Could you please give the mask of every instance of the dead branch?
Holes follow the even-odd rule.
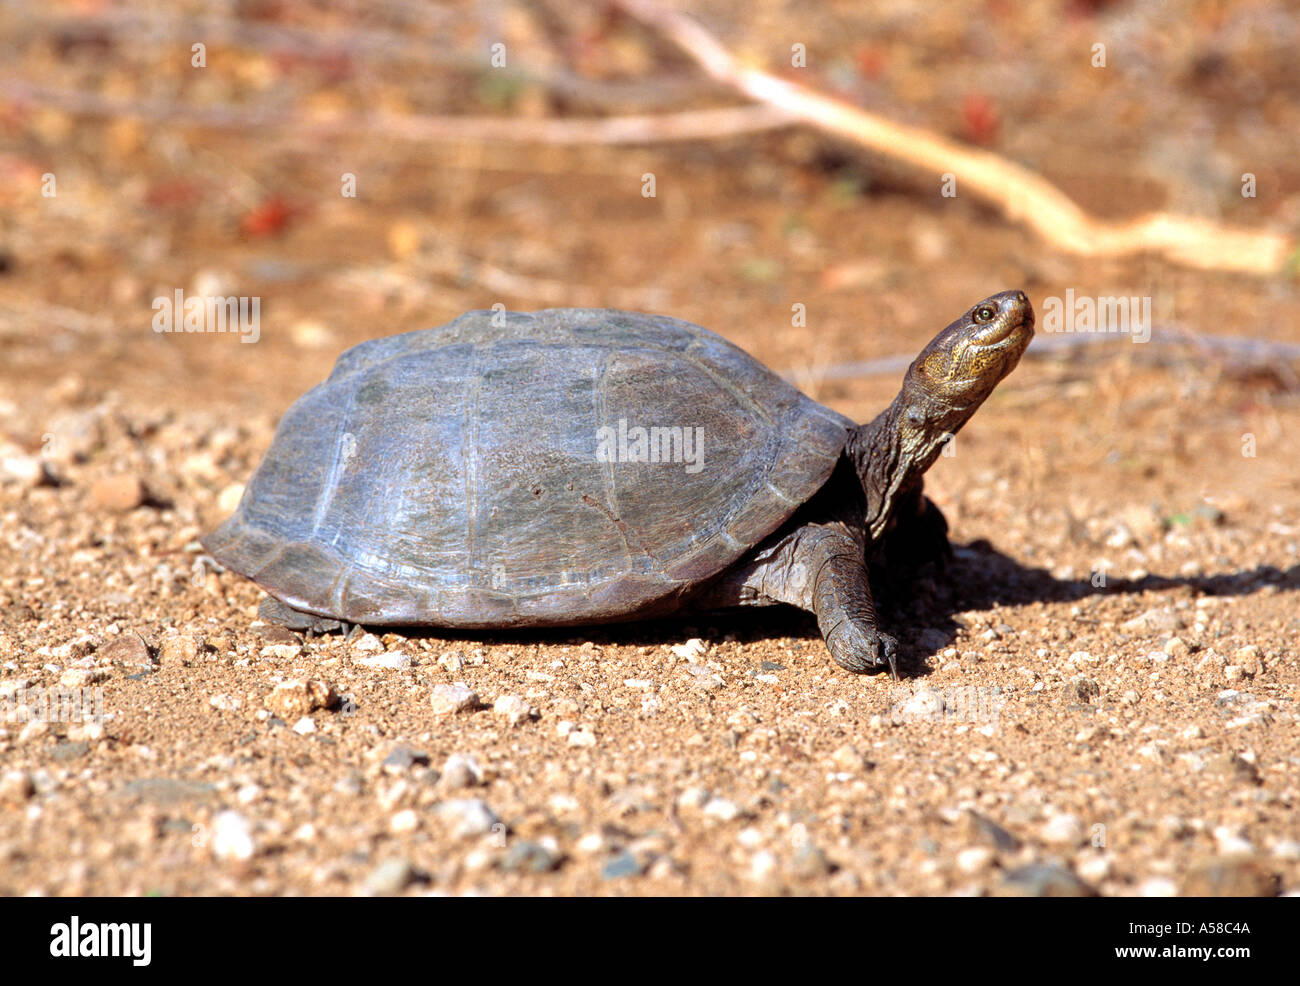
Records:
[[[693,18],[661,5],[657,0],[615,0],[623,10],[672,41],[699,64],[712,78],[767,106],[777,108],[818,129],[849,140],[872,151],[936,174],[952,173],[958,177],[961,187],[998,206],[1010,220],[1027,225],[1051,246],[1077,255],[1117,257],[1150,251],[1187,266],[1202,269],[1267,274],[1281,273],[1297,246],[1293,239],[1278,233],[1228,227],[1208,219],[1165,212],[1150,213],[1120,224],[1097,220],[1039,174],[995,154],[971,148],[918,128],[899,124],[740,62]]]
[[[8,100],[52,106],[81,115],[135,119],[233,129],[278,127],[295,137],[336,139],[364,135],[419,142],[500,141],[557,144],[629,144],[712,139],[780,129],[796,122],[787,112],[764,104],[658,114],[646,114],[592,118],[540,118],[397,115],[343,115],[321,119],[303,119],[302,114],[285,107],[198,106],[170,100],[114,100],[89,91],[42,86],[11,78],[2,78],[3,90]]]

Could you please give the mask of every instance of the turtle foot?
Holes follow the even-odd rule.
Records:
[[[314,634],[323,634],[343,629],[343,625],[340,621],[297,610],[268,595],[259,606],[258,613],[259,618],[267,622],[283,626],[291,630],[306,632]]]
[[[826,638],[826,644],[834,661],[845,669],[855,673],[862,673],[881,670],[886,664],[897,681],[897,639],[874,628],[850,620],[840,624]]]

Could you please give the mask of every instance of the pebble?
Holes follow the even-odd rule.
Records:
[[[1157,632],[1163,632],[1172,633],[1182,628],[1183,620],[1175,612],[1168,608],[1151,608],[1138,616],[1123,622],[1120,626],[1121,631],[1128,633]]]
[[[604,863],[601,872],[602,878],[608,880],[640,875],[645,870],[645,864],[629,851],[620,851]]]
[[[1275,897],[1281,892],[1281,877],[1258,860],[1247,858],[1232,859],[1215,859],[1195,864],[1188,870],[1183,887],[1183,895],[1193,897]]]
[[[316,710],[330,708],[338,702],[338,696],[331,685],[318,679],[294,679],[280,683],[274,688],[266,700],[266,708],[286,721],[299,720]]]
[[[1111,875],[1113,868],[1113,859],[1108,855],[1092,851],[1083,855],[1076,863],[1076,871],[1082,879],[1091,883],[1098,883],[1107,879]]]
[[[701,638],[690,638],[685,643],[671,645],[670,650],[674,655],[687,660],[693,660],[706,654],[709,648]]]
[[[826,876],[831,872],[833,868],[828,858],[823,850],[813,844],[804,844],[797,851],[791,861],[790,868],[791,872],[795,877],[803,879],[814,879]]]
[[[830,761],[838,770],[848,773],[858,773],[869,769],[869,762],[858,750],[851,745],[846,744],[837,749],[830,757]]]
[[[459,838],[482,835],[491,832],[500,821],[482,799],[453,799],[436,805],[435,814],[450,827],[452,836]]]
[[[501,870],[511,872],[543,873],[557,869],[561,858],[555,850],[539,842],[521,840],[514,843],[508,850],[498,865]]]
[[[130,475],[119,475],[97,479],[92,483],[90,491],[91,504],[95,509],[123,512],[129,511],[143,504],[147,498],[147,492],[138,477]]]
[[[677,807],[682,810],[701,810],[710,801],[711,793],[708,789],[700,786],[692,786],[683,791],[677,800]]]
[[[475,756],[458,753],[452,753],[446,760],[441,769],[441,784],[446,788],[452,790],[463,789],[482,784],[484,780],[484,772]]]
[[[303,655],[304,649],[301,643],[296,642],[291,644],[287,643],[268,644],[260,649],[259,653],[260,657],[282,660],[293,660]]]
[[[220,711],[234,711],[241,707],[241,700],[226,693],[222,693],[209,697],[209,706]]]
[[[363,893],[369,896],[387,896],[399,893],[414,882],[416,878],[415,870],[407,860],[388,860],[378,865],[368,874],[363,883]]]
[[[964,849],[958,852],[955,858],[955,863],[958,870],[966,875],[973,875],[984,872],[993,865],[996,855],[993,849],[986,846],[978,846]]]
[[[397,744],[382,762],[381,767],[389,774],[400,774],[417,765],[428,765],[430,761],[427,753],[415,749],[404,744]]]
[[[1020,848],[1022,841],[1017,837],[990,819],[974,811],[969,811],[967,815],[971,831],[982,841],[998,850],[1005,852],[1011,852]]]
[[[130,631],[117,637],[98,649],[97,658],[102,661],[136,667],[153,665],[150,650],[143,639],[136,633]]]
[[[1006,874],[1002,883],[996,889],[996,896],[1057,897],[1090,897],[1099,895],[1095,889],[1064,868],[1051,864],[1034,863],[1012,870]]]
[[[349,646],[350,650],[355,653],[366,654],[380,654],[386,649],[380,638],[372,633],[367,632],[353,639]]]
[[[21,803],[26,801],[34,795],[36,790],[31,774],[23,770],[11,769],[5,771],[0,780],[0,803]]]
[[[440,658],[438,663],[442,667],[449,673],[453,674],[462,670],[466,663],[463,657],[459,652],[451,651],[444,653]]]
[[[292,728],[293,732],[299,735],[309,735],[315,733],[317,729],[316,725],[312,718],[308,716],[304,716],[297,721]]]
[[[201,649],[198,639],[193,634],[179,633],[172,633],[164,637],[160,642],[158,648],[159,663],[166,665],[190,665],[198,660]]]
[[[473,711],[479,708],[481,704],[478,694],[465,684],[460,682],[451,685],[441,684],[433,687],[431,695],[431,704],[435,715],[445,715]]]
[[[895,707],[895,714],[892,720],[896,723],[912,721],[930,721],[940,718],[945,708],[945,704],[942,694],[935,690],[923,689],[917,691]]]
[[[709,800],[703,807],[703,815],[725,822],[730,822],[737,818],[741,813],[739,808],[732,800],[716,797]]]
[[[215,858],[222,861],[245,861],[253,857],[256,850],[251,824],[247,818],[238,812],[227,810],[219,813],[213,820],[211,850]]]
[[[238,482],[234,482],[225,486],[217,496],[217,506],[219,513],[226,515],[234,513],[241,501],[245,490],[245,484]]]
[[[1232,855],[1252,855],[1255,851],[1254,845],[1246,838],[1242,834],[1240,830],[1234,827],[1225,825],[1216,827],[1213,833],[1218,853],[1225,856]]]
[[[405,809],[393,815],[389,823],[389,830],[394,834],[405,834],[416,831],[420,826],[420,817],[414,809]]]
[[[518,726],[532,717],[533,711],[526,700],[515,695],[505,695],[497,698],[493,705],[493,713],[505,719],[513,726]]]
[[[367,668],[379,670],[405,670],[412,666],[414,660],[408,655],[398,650],[360,658],[355,662]]]
[[[61,675],[59,681],[64,688],[75,689],[84,688],[105,681],[110,677],[110,673],[107,669],[99,668],[74,668],[64,671]]]
[[[597,739],[593,732],[590,731],[588,727],[583,726],[573,730],[568,733],[567,738],[568,745],[581,748],[590,748],[596,745]]]
[[[1187,643],[1181,638],[1177,636],[1171,636],[1164,644],[1164,653],[1171,657],[1182,657],[1186,656],[1190,653],[1190,649]]]

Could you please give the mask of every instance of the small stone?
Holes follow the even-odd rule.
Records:
[[[451,685],[441,684],[433,687],[431,695],[431,704],[435,715],[445,715],[473,711],[479,708],[481,704],[478,694],[467,685],[459,682]]]
[[[13,803],[20,804],[31,798],[35,793],[36,789],[30,773],[23,770],[12,769],[5,771],[0,780],[0,803]]]
[[[1255,851],[1254,845],[1236,828],[1224,825],[1216,827],[1213,833],[1218,853],[1223,856],[1236,855],[1253,855]]]
[[[992,820],[974,811],[969,811],[967,815],[972,832],[983,842],[1002,852],[1012,852],[1019,849],[1022,844],[1020,839]]]
[[[1099,883],[1110,877],[1113,867],[1113,861],[1110,856],[1093,851],[1087,853],[1076,861],[1076,871],[1081,878],[1090,883]]]
[[[50,755],[56,762],[69,762],[86,755],[90,748],[89,743],[83,741],[71,742],[73,741],[59,743],[50,751]]]
[[[509,849],[498,865],[501,870],[509,872],[544,873],[557,868],[561,858],[557,852],[539,842],[521,840],[514,843]]]
[[[410,668],[414,662],[410,656],[402,652],[385,652],[380,654],[358,658],[356,662],[364,667],[376,670],[404,670]]]
[[[147,492],[139,478],[131,475],[117,475],[96,480],[92,485],[90,491],[91,504],[95,509],[122,512],[130,511],[144,503],[147,498]]]
[[[932,689],[923,688],[917,691],[895,707],[894,722],[931,721],[940,721],[945,708],[944,698],[940,692]]]
[[[823,850],[813,844],[804,844],[795,853],[790,866],[791,872],[795,877],[803,879],[815,879],[824,877],[832,871],[833,867]]]
[[[961,872],[968,875],[975,875],[983,872],[993,865],[995,858],[994,850],[986,846],[979,846],[964,849],[958,852],[955,858],[956,867]]]
[[[1055,897],[1089,897],[1098,896],[1097,891],[1067,870],[1055,865],[1037,863],[1018,868],[1007,873],[1003,881],[995,890],[996,896]]]
[[[1183,895],[1193,897],[1276,897],[1281,891],[1281,876],[1258,860],[1247,858],[1232,859],[1215,859],[1193,865],[1186,875],[1183,887]]]
[[[245,484],[238,482],[234,482],[225,486],[217,496],[217,509],[220,514],[227,515],[234,513],[241,502],[245,489]]]
[[[331,685],[318,679],[292,679],[276,686],[266,700],[266,708],[286,721],[298,720],[319,709],[328,709],[338,703],[338,697]]]
[[[252,858],[256,850],[251,824],[247,818],[238,812],[227,810],[219,813],[213,820],[211,850],[214,856],[220,861],[246,861]]]
[[[1136,617],[1126,621],[1119,626],[1122,631],[1128,633],[1144,633],[1159,632],[1172,633],[1182,628],[1183,620],[1170,608],[1152,608]]]
[[[1077,816],[1070,814],[1059,814],[1050,819],[1043,827],[1040,833],[1041,838],[1050,844],[1057,844],[1071,846],[1075,846],[1082,842],[1085,836],[1085,828],[1082,822]]]
[[[358,637],[353,639],[349,646],[352,653],[365,654],[380,654],[386,649],[382,641],[375,634],[367,632]]]
[[[138,634],[129,631],[117,637],[98,649],[97,657],[100,661],[134,667],[146,667],[152,665],[152,658],[148,647]]]
[[[625,851],[621,851],[606,861],[602,868],[601,874],[603,879],[609,880],[641,875],[646,866],[632,853]]]
[[[450,790],[463,789],[482,784],[485,778],[482,767],[474,756],[454,752],[446,760],[441,769],[441,785]]]
[[[291,643],[285,643],[269,644],[261,648],[259,653],[261,657],[287,661],[297,659],[305,652],[301,643],[295,642]]]
[[[375,867],[368,875],[363,884],[363,893],[369,896],[387,896],[399,893],[416,880],[415,870],[407,860],[388,860]]]
[[[438,662],[441,667],[449,673],[453,674],[462,670],[466,663],[463,657],[459,652],[453,651],[443,653]]]
[[[515,695],[505,695],[497,698],[493,705],[493,713],[505,719],[513,726],[518,726],[532,717],[533,711],[526,700]]]
[[[101,668],[73,668],[64,671],[60,677],[59,682],[62,687],[70,689],[76,689],[85,688],[104,681],[110,677],[109,670]]]
[[[831,754],[830,761],[838,770],[847,773],[856,773],[865,771],[870,767],[866,758],[851,745],[846,744]]]
[[[309,735],[315,733],[317,730],[315,723],[310,716],[304,716],[297,721],[292,728],[294,732],[300,735]]]
[[[482,799],[454,799],[438,804],[434,811],[442,821],[448,825],[453,836],[459,838],[482,835],[493,831],[493,827],[499,824],[499,820]]]
[[[677,800],[677,807],[682,810],[699,810],[709,803],[711,795],[708,789],[700,786],[692,786],[683,791]]]
[[[160,642],[158,649],[160,663],[164,665],[190,665],[197,661],[202,648],[197,638],[193,634],[179,633],[166,635]]]
[[[685,643],[672,645],[670,649],[672,653],[680,658],[691,660],[704,656],[709,648],[701,638],[690,638]]]
[[[416,831],[420,825],[420,817],[414,809],[406,809],[396,813],[390,820],[389,825],[390,831],[395,834],[404,834]]]
[[[418,765],[428,765],[430,761],[428,754],[403,744],[397,744],[383,761],[381,765],[385,772],[392,774],[398,774],[403,773]]]
[[[220,711],[234,711],[241,707],[241,703],[240,699],[225,693],[210,696],[209,703],[211,707]]]
[[[567,741],[570,746],[582,748],[590,748],[595,746],[597,742],[597,738],[586,726],[570,731],[567,737]]]
[[[714,797],[703,808],[703,815],[725,822],[734,821],[740,814],[740,809],[735,803],[727,799]]]
[[[1164,653],[1171,657],[1182,657],[1186,656],[1190,653],[1190,649],[1187,643],[1181,638],[1177,636],[1171,636],[1164,644]]]
[[[42,719],[33,719],[25,724],[19,734],[16,742],[21,745],[42,737],[48,734],[50,730],[50,726],[48,722]]]

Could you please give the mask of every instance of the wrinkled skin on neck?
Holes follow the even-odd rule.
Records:
[[[845,451],[856,471],[865,496],[864,524],[870,544],[880,541],[896,505],[914,488],[948,443],[1001,381],[1015,367],[1033,335],[1034,314],[1026,296],[1017,290],[995,295],[977,305],[937,335],[910,366],[899,394],[885,411],[850,434]]]

